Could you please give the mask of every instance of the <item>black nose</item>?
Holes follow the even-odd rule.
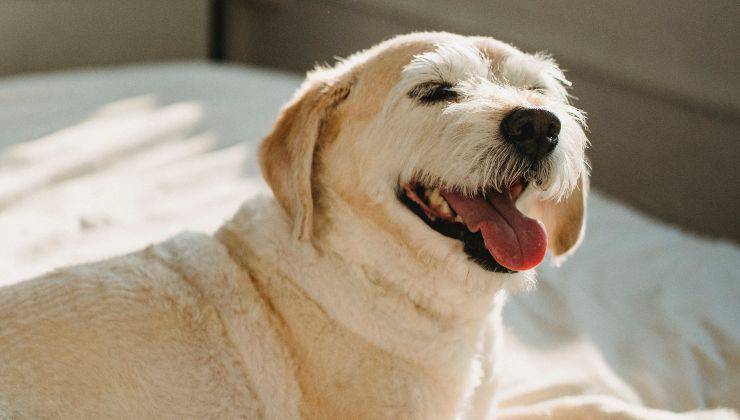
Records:
[[[501,124],[501,131],[504,137],[515,146],[520,154],[533,160],[537,161],[548,155],[554,149],[558,142],[558,136],[561,126],[560,121],[555,114],[547,110],[532,108],[516,108],[505,117]]]

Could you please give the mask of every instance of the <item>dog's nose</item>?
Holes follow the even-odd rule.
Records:
[[[549,154],[557,146],[561,124],[556,115],[549,111],[535,108],[516,108],[505,117],[501,124],[501,131],[504,137],[515,146],[518,152],[534,161],[538,161]]]

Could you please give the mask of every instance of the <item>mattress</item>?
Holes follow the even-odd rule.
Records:
[[[282,104],[300,83],[300,77],[262,69],[193,62],[177,62],[16,77],[0,81],[0,286],[62,266],[98,259],[134,250],[184,230],[214,231],[245,199],[268,192],[255,163],[256,144],[269,130]],[[537,289],[510,297],[504,315],[507,338],[498,403],[508,407],[542,403],[559,397],[608,395],[626,403],[679,412],[715,407],[740,408],[740,250],[735,244],[696,236],[652,219],[594,190],[589,198],[588,233],[580,250],[558,268],[548,262],[540,268]]]

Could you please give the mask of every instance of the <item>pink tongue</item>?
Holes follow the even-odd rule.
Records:
[[[454,210],[463,220],[470,231],[475,232],[480,231],[483,237],[485,246],[499,264],[511,270],[518,271],[528,270],[538,265],[542,260],[546,252],[547,237],[543,224],[537,220],[529,218],[519,212],[507,191],[500,193],[492,191],[488,194],[488,200],[482,197],[476,198],[468,198],[456,192],[443,191],[442,194]]]

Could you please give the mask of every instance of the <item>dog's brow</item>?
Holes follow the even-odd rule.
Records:
[[[437,44],[436,49],[417,55],[404,69],[404,75],[413,78],[417,83],[430,82],[439,82],[454,83],[472,76],[489,76],[491,69],[491,60],[482,53],[476,46],[460,43]]]

